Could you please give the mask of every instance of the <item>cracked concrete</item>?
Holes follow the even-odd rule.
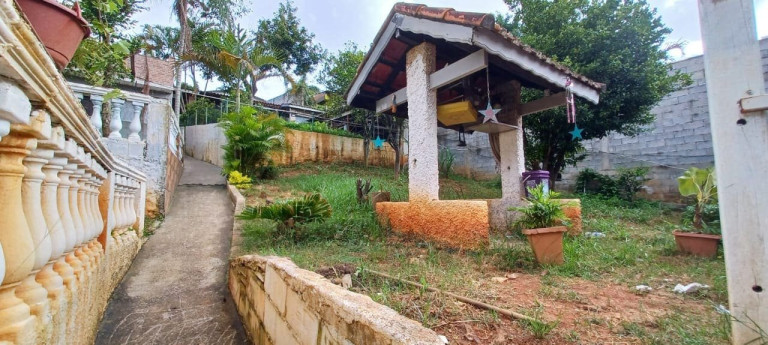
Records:
[[[186,156],[184,170],[180,183],[175,192],[174,203],[163,224],[145,244],[118,288],[114,292],[99,328],[95,344],[248,344],[227,288],[227,274],[231,235],[233,209],[219,168]]]

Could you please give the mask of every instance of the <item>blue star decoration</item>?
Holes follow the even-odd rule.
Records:
[[[578,125],[574,125],[574,130],[573,130],[569,132],[572,136],[572,141],[578,139],[582,139],[582,134],[581,134],[583,130],[578,127]]]
[[[493,123],[498,123],[498,121],[496,117],[496,114],[502,110],[500,109],[493,109],[491,104],[489,101],[486,109],[479,112],[480,114],[484,116],[484,120],[483,123],[490,121]]]
[[[382,148],[385,141],[382,139],[377,135],[376,139],[373,141],[374,143],[375,148]]]

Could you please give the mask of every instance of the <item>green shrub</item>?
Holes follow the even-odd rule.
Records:
[[[271,161],[264,165],[259,166],[257,170],[258,170],[259,178],[262,179],[269,179],[267,180],[276,179],[279,175],[280,171],[278,167],[274,164],[275,163]]]
[[[646,176],[650,170],[648,167],[638,167],[634,168],[619,168],[615,177],[605,175],[591,169],[584,169],[577,175],[575,187],[575,192],[583,194],[597,194],[609,198],[616,197],[629,202],[635,201],[635,194],[641,190],[644,183],[649,180]]]
[[[455,157],[452,151],[447,147],[443,147],[439,152],[438,160],[439,166],[439,172],[445,175],[449,174],[452,170],[453,162],[454,164]]]
[[[221,117],[222,113],[210,99],[204,98],[201,97],[187,104],[184,111],[180,115],[180,123],[183,125],[191,125],[213,123],[218,122],[219,118]]]
[[[260,167],[268,165],[270,154],[285,149],[285,122],[275,114],[262,113],[251,107],[245,106],[238,112],[232,112],[225,115],[219,120],[219,126],[223,128],[228,142],[222,146],[224,150],[224,164],[223,171],[226,175],[235,170],[251,176],[261,176]]]
[[[228,179],[228,183],[238,188],[243,189],[247,189],[251,187],[252,179],[246,175],[241,174],[240,172],[235,170],[235,171],[230,172]]]
[[[521,207],[515,207],[510,210],[519,211],[521,215],[515,223],[515,227],[526,229],[546,228],[566,223],[567,219],[562,208],[562,203],[556,199],[560,193],[552,192],[545,193],[543,183],[536,186],[528,188],[530,196],[528,200],[531,204]]]
[[[328,134],[345,137],[362,138],[362,136],[342,129],[330,128],[327,123],[321,122],[307,122],[303,123],[287,122],[285,127],[292,129],[302,131],[321,133]]]
[[[706,233],[716,234],[720,234],[720,226],[719,205],[716,203],[702,205],[701,213],[702,231]],[[683,224],[687,226],[693,226],[693,221],[695,214],[695,205],[688,205],[682,215],[683,219]]]

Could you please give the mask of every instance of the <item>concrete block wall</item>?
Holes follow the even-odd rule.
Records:
[[[358,138],[344,137],[320,133],[291,130],[286,131],[286,141],[291,150],[273,155],[274,162],[279,165],[287,165],[308,162],[357,162],[362,163],[364,159],[363,140]],[[200,160],[222,167],[224,163],[222,146],[227,142],[222,128],[215,124],[200,125],[184,127],[185,144],[184,149],[185,154]],[[393,166],[395,158],[394,150],[386,144],[381,149],[376,149],[371,142],[369,158],[369,164],[383,166]]]
[[[648,126],[646,131],[634,137],[613,134],[605,138],[583,142],[589,156],[575,167],[567,167],[562,174],[562,181],[558,182],[558,188],[572,189],[578,172],[586,168],[593,169],[606,174],[615,174],[617,169],[644,166],[652,168],[648,176],[651,180],[646,183],[643,197],[656,200],[673,201],[680,201],[676,179],[683,171],[692,166],[707,167],[714,164],[703,56],[697,56],[671,63],[672,70],[689,74],[693,82],[690,86],[671,93],[662,99],[651,111],[656,117],[654,123]],[[455,171],[473,177],[495,173],[495,163],[485,134],[477,133],[467,136],[467,148],[458,148],[458,134],[454,131],[439,129],[438,138],[441,147],[449,147],[456,157]],[[760,42],[766,92],[768,92],[768,39],[764,38]]]
[[[336,285],[316,273],[300,269],[287,258],[248,255],[239,257],[230,262],[229,287],[245,328],[252,342],[257,345],[268,344],[299,344],[304,345],[327,344],[375,344],[444,345],[436,333],[384,306],[374,302],[370,297],[351,292]]]
[[[676,179],[683,171],[692,166],[701,167],[713,166],[714,163],[703,56],[697,56],[671,64],[672,70],[689,74],[693,83],[687,87],[669,94],[651,110],[656,118],[646,131],[635,137],[630,137],[614,134],[600,140],[592,140],[584,143],[590,156],[575,167],[569,167],[563,173],[563,182],[561,186],[572,187],[579,171],[589,168],[608,174],[614,174],[618,168],[643,166],[651,167],[648,177],[652,179],[645,184],[644,198],[677,202],[681,200],[677,187]],[[760,41],[766,90],[768,93],[768,38]]]

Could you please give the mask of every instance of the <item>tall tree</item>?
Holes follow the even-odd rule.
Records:
[[[330,54],[324,61],[322,69],[319,72],[318,80],[325,89],[328,94],[327,105],[327,113],[331,116],[338,116],[347,113],[353,124],[363,129],[364,149],[364,165],[368,165],[371,137],[373,133],[374,124],[373,113],[364,109],[354,108],[347,105],[344,98],[344,94],[351,84],[357,72],[358,67],[363,61],[365,54],[357,45],[352,42],[347,42],[343,48],[334,54]]]
[[[575,0],[571,1],[505,0],[512,14],[500,19],[501,24],[525,43],[593,80],[607,84],[607,90],[601,94],[600,104],[596,105],[577,99],[577,124],[584,129],[582,135],[585,140],[603,137],[611,133],[636,135],[655,119],[650,109],[665,96],[688,80],[685,75],[670,72],[668,53],[662,46],[670,30],[645,0]],[[567,123],[564,109],[556,109],[524,117],[524,122],[527,165],[548,170],[553,180],[565,166],[584,158],[581,142],[573,140],[569,132],[574,126]],[[525,89],[524,97],[529,99],[542,96],[540,92]]]
[[[256,38],[259,44],[265,46],[275,54],[283,57],[285,70],[299,76],[303,76],[312,71],[324,55],[324,51],[319,44],[313,44],[314,35],[301,25],[300,21],[296,15],[297,10],[292,1],[288,0],[280,5],[273,18],[260,20],[256,34]]]

